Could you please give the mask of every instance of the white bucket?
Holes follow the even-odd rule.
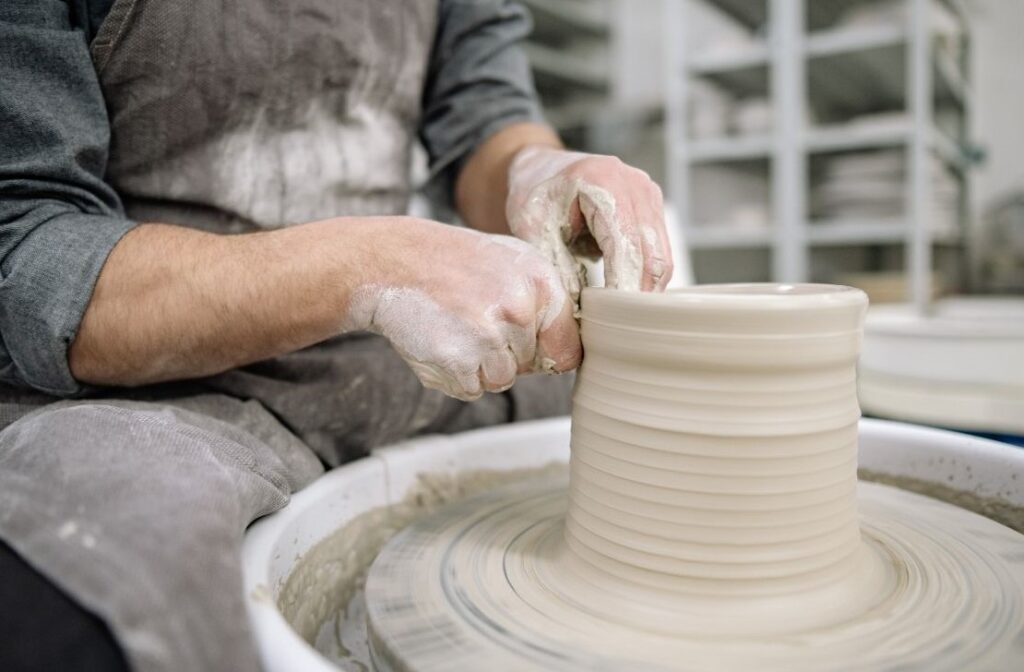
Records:
[[[568,417],[489,428],[457,435],[426,437],[376,451],[373,455],[330,472],[294,497],[286,508],[255,523],[247,533],[243,552],[244,584],[249,614],[265,669],[269,672],[332,672],[338,669],[292,630],[277,606],[278,597],[296,563],[312,548],[364,512],[402,502],[416,486],[419,473],[454,474],[480,470],[523,470],[568,461],[570,424]],[[860,426],[859,467],[893,477],[907,477],[988,498],[997,498],[1017,507],[1024,507],[1024,450],[967,435],[878,420],[862,420]]]
[[[936,302],[933,314],[923,317],[918,315],[907,305],[883,305],[870,308],[866,319],[863,351],[860,358],[859,393],[862,410],[885,417],[969,430],[1024,435],[1024,299],[1012,297],[952,297]]]

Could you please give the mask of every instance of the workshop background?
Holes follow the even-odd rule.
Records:
[[[1024,1],[1002,0],[528,0],[536,24],[528,46],[537,84],[551,121],[575,148],[617,155],[649,172],[663,187],[675,225],[685,232],[697,282],[769,281],[822,281],[855,285],[867,291],[873,303],[908,300],[923,308],[932,298],[956,293],[1024,293],[1024,39]]]

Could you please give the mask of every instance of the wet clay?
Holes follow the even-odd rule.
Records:
[[[1024,542],[1018,533],[960,508],[878,484],[857,484],[857,409],[855,369],[866,297],[856,290],[826,286],[719,286],[655,295],[599,290],[584,291],[582,333],[586,354],[574,397],[570,483],[551,481],[491,492],[418,521],[392,540],[374,562],[365,587],[371,650],[378,669],[471,670],[486,659],[489,670],[560,669],[1010,669],[1024,661]]]
[[[986,497],[970,492],[956,489],[944,484],[910,477],[892,475],[865,469],[860,469],[857,476],[862,480],[880,483],[927,496],[975,513],[990,519],[1024,535],[1024,507],[1017,506],[1012,503],[998,497]]]
[[[416,483],[399,503],[370,510],[354,518],[346,525],[318,543],[298,560],[278,595],[277,605],[285,619],[300,636],[344,670],[360,671],[368,669],[369,663],[364,616],[363,587],[369,566],[387,541],[411,523],[449,504],[498,487],[525,481],[543,480],[566,472],[565,464],[554,463],[541,468],[507,471],[477,470],[455,473],[419,473]]]
[[[364,585],[367,571],[382,546],[400,530],[445,505],[457,503],[491,489],[530,482],[566,483],[567,465],[553,465],[546,469],[508,472],[473,472],[457,479],[450,474],[422,474],[414,490],[399,504],[372,510],[358,517],[319,543],[299,560],[280,594],[278,605],[290,625],[323,655],[345,672],[364,672],[371,668],[366,629]],[[883,483],[943,501],[988,517],[1020,532],[1024,523],[1024,508],[995,497],[982,497],[937,483],[860,469],[860,480]]]

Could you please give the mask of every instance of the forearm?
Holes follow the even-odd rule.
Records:
[[[461,216],[466,223],[477,230],[494,233],[509,233],[505,212],[508,190],[508,172],[510,164],[518,151],[529,145],[542,145],[561,148],[562,144],[555,132],[546,125],[534,123],[518,123],[506,127],[489,138],[476,149],[464,166],[455,184],[455,202]]]
[[[76,379],[91,384],[129,386],[208,375],[307,346],[339,333],[352,289],[371,280],[363,277],[373,265],[370,229],[381,226],[373,217],[347,220],[328,220],[271,232],[236,236],[219,236],[177,226],[146,224],[130,232],[115,246],[103,268],[76,337],[69,351],[69,364]]]

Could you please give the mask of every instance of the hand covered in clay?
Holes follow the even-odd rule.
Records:
[[[388,230],[389,235],[377,251],[377,262],[389,269],[386,282],[373,282],[357,288],[351,297],[345,326],[347,330],[369,330],[387,337],[424,385],[465,401],[477,398],[485,391],[498,392],[510,388],[518,374],[537,370],[554,373],[576,368],[582,353],[572,304],[553,266],[530,245],[510,236],[490,235],[425,220],[404,218]]]
[[[614,157],[571,152],[544,146],[529,146],[517,153],[509,169],[509,193],[506,209],[507,218],[513,235],[532,244],[554,264],[574,301],[578,300],[583,272],[579,259],[604,256],[605,286],[629,290],[662,291],[671,278],[673,267],[669,241],[665,227],[661,189],[643,171],[631,167]]]

